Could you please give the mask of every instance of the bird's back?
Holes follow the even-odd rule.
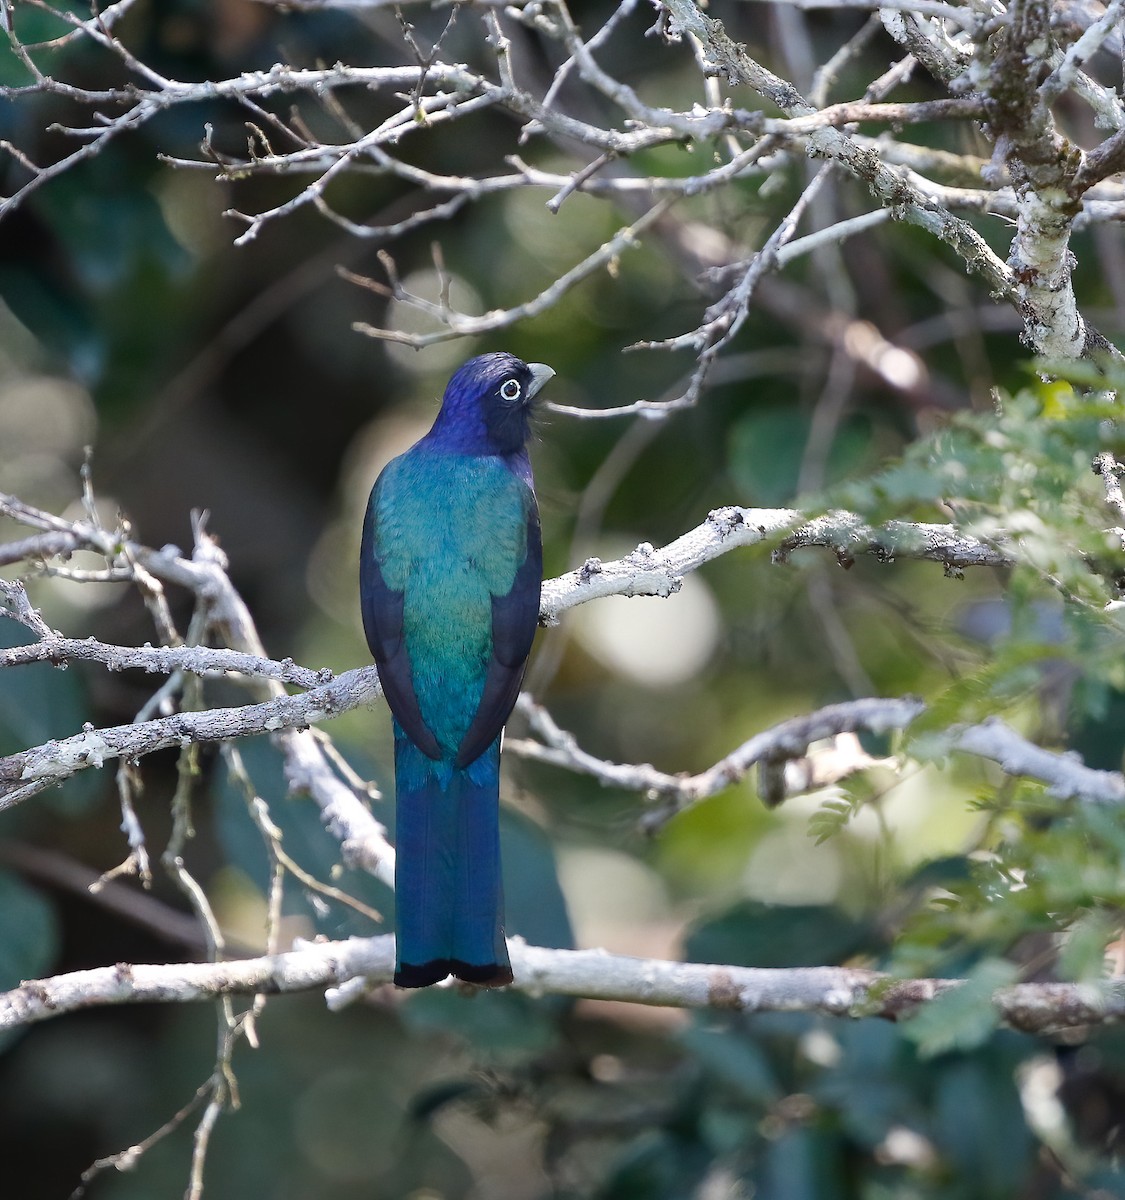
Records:
[[[422,717],[446,756],[453,757],[478,708],[493,652],[493,597],[508,594],[528,553],[527,524],[535,505],[532,491],[499,456],[469,456],[442,452],[423,441],[389,464],[380,477],[373,496],[374,546],[386,587],[403,594],[403,631],[415,692]]]

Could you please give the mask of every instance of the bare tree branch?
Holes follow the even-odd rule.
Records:
[[[569,951],[530,946],[514,938],[509,943],[515,981],[511,988],[534,996],[559,995],[659,1006],[732,1012],[806,1012],[841,1018],[874,1016],[896,1021],[908,1018],[935,997],[962,984],[954,979],[898,980],[879,972],[845,967],[749,968],[634,958],[593,950]],[[278,955],[216,963],[118,964],[29,982],[0,996],[0,1029],[11,1029],[93,1007],[133,1003],[185,1003],[222,996],[302,992],[324,988],[338,989],[357,977],[373,984],[390,982],[395,964],[392,936],[309,944]],[[999,1019],[1017,1029],[1038,1033],[1115,1023],[1125,1016],[1125,991],[1120,984],[1090,985],[1029,983],[998,990],[992,999]],[[351,988],[340,999],[355,998]]]
[[[361,668],[337,676],[331,682],[294,697],[281,696],[258,704],[226,709],[214,708],[199,712],[183,712],[149,721],[96,729],[91,726],[84,732],[0,759],[0,810],[90,766],[99,767],[116,757],[137,758],[159,750],[192,742],[215,742],[282,730],[299,730],[371,700],[380,694],[375,668]]]
[[[256,174],[309,176],[296,193],[263,212],[229,211],[246,226],[236,240],[249,241],[267,224],[309,205],[355,236],[389,241],[429,221],[449,219],[467,204],[511,189],[551,188],[550,212],[578,191],[623,203],[647,197],[649,208],[530,300],[485,314],[455,313],[391,288],[401,301],[425,308],[440,328],[421,335],[359,323],[361,331],[417,345],[501,329],[549,310],[572,287],[614,261],[622,250],[661,228],[662,201],[714,192],[748,175],[786,170],[809,154],[836,162],[866,185],[884,213],[919,226],[950,245],[995,297],[1007,298],[1022,313],[1026,338],[1038,351],[1055,358],[1087,354],[1120,357],[1079,313],[1069,285],[1069,232],[1090,221],[1121,220],[1125,207],[1103,199],[1087,202],[1086,192],[1121,168],[1125,106],[1113,91],[1097,84],[1080,69],[1115,29],[1118,0],[1064,52],[1044,23],[1047,0],[1016,4],[1003,50],[985,51],[989,9],[924,0],[849,6],[879,9],[883,24],[953,95],[932,101],[899,103],[877,97],[824,105],[822,79],[811,105],[786,81],[757,63],[691,0],[668,0],[656,29],[668,40],[686,38],[693,47],[706,101],[683,111],[651,104],[601,65],[599,54],[613,37],[623,37],[634,0],[623,0],[593,36],[585,39],[565,3],[504,5],[504,20],[517,20],[558,45],[564,59],[545,87],[525,83],[495,5],[481,5],[493,62],[478,70],[440,60],[437,48],[406,47],[418,61],[403,66],[300,69],[284,65],[204,82],[172,80],[141,61],[117,35],[129,4],[110,5],[106,19],[84,20],[60,9],[71,31],[47,46],[23,46],[10,0],[2,8],[10,42],[33,82],[10,96],[58,95],[92,116],[62,131],[82,145],[40,168],[18,146],[7,144],[24,180],[0,206],[1,216],[42,185],[173,107],[226,102],[254,113],[244,156],[218,153],[208,130],[198,163],[235,180]],[[422,168],[399,149],[440,127],[499,107],[524,122],[520,140],[547,138],[575,163],[571,170],[547,172],[510,157],[516,171],[463,176]],[[684,407],[700,396],[710,363],[737,330],[759,273],[781,269],[797,255],[783,252],[800,213],[795,209],[780,223],[753,260],[738,246],[744,280],[706,315],[696,334],[705,347],[683,395],[662,408]],[[982,182],[971,157],[911,144],[897,135],[874,140],[854,132],[858,122],[892,122],[898,130],[920,121],[983,121],[998,147],[983,184],[957,193],[928,176],[931,170],[957,170]],[[385,225],[359,223],[335,211],[331,194],[336,180],[350,171],[394,176],[418,189],[424,200],[408,218]],[[82,38],[117,56],[132,81],[127,87],[93,90],[67,80],[39,60]],[[726,150],[706,172],[686,177],[648,177],[629,161],[639,150],[687,141],[714,141]],[[1093,106],[1098,126],[1117,131],[1100,146],[1067,152],[1051,123],[1050,103],[1072,90]],[[279,97],[320,96],[346,136],[343,141],[320,140],[270,108]],[[365,131],[348,116],[336,95],[357,88],[407,100],[377,125]],[[978,232],[955,212],[965,208],[1018,220],[1010,262],[1002,263]],[[1041,25],[1046,51],[1040,89],[1006,87]],[[718,81],[748,84],[785,114],[779,118],[731,105]],[[563,82],[579,80],[596,98],[596,119],[579,119],[558,101]],[[383,0],[304,0],[297,8],[378,9]],[[876,82],[887,90],[906,76],[911,58]],[[658,402],[643,400],[622,412],[661,411]],[[839,238],[875,224],[871,219],[838,230]],[[844,0],[814,0],[822,6],[841,7]],[[281,149],[270,144],[275,133],[287,140]]]
[[[668,595],[678,590],[682,575],[734,549],[769,542],[774,545],[774,560],[781,563],[794,550],[811,547],[829,548],[845,566],[862,553],[888,562],[897,557],[918,558],[942,563],[950,574],[972,566],[1006,566],[1014,561],[1009,554],[960,531],[953,525],[895,522],[873,528],[853,513],[834,512],[806,522],[798,511],[787,509],[745,509],[733,506],[712,511],[705,522],[658,550],[644,542],[623,559],[608,563],[590,557],[581,568],[544,583],[541,620],[552,625],[563,611],[581,602],[610,595]]]
[[[314,670],[300,666],[287,659],[279,662],[227,649],[202,646],[156,646],[132,647],[101,643],[92,638],[72,639],[49,633],[38,642],[0,650],[0,668],[17,666],[35,662],[58,663],[80,661],[99,663],[111,671],[142,670],[148,673],[171,673],[175,671],[188,671],[203,677],[235,675],[266,678],[308,689],[331,682],[333,673],[325,669]]]
[[[112,670],[134,668],[163,673],[237,671],[269,698],[239,707],[189,711],[78,733],[0,759],[0,808],[9,807],[82,770],[116,759],[133,761],[161,749],[203,741],[223,742],[258,733],[272,733],[283,752],[290,787],[311,792],[344,847],[346,857],[389,881],[393,872],[393,853],[380,826],[328,762],[308,726],[371,701],[380,694],[373,666],[334,675],[267,659],[242,599],[231,586],[219,547],[200,529],[191,560],[171,548],[155,551],[86,522],[68,522],[0,494],[0,511],[64,541],[66,549],[93,548],[130,570],[144,569],[161,579],[188,587],[206,604],[207,620],[222,630],[238,651],[196,646],[126,648],[59,636],[37,622],[22,585],[4,584],[8,608],[33,626],[38,642],[0,652],[0,667],[36,662],[95,661]],[[834,512],[807,523],[796,510],[751,510],[733,507],[713,511],[704,523],[658,551],[645,543],[617,563],[590,559],[581,568],[544,584],[541,619],[550,625],[572,605],[608,595],[669,595],[679,589],[683,575],[734,549],[771,541],[776,562],[800,548],[829,547],[845,565],[866,552],[888,562],[898,555],[941,562],[949,574],[976,565],[1006,565],[1013,560],[1004,553],[949,526],[895,522],[873,529],[852,513]],[[758,759],[752,743],[698,782],[700,796],[728,782]],[[698,799],[682,782],[658,786],[650,780],[641,786]],[[286,695],[283,681],[309,689],[299,696]],[[736,766],[740,753],[748,756],[744,767]]]
[[[832,705],[789,719],[756,734],[700,774],[668,774],[646,764],[619,764],[583,752],[571,734],[559,728],[546,711],[525,694],[519,704],[540,741],[508,739],[505,749],[512,754],[594,777],[604,785],[644,793],[652,808],[643,821],[648,830],[658,828],[679,812],[736,784],[757,766],[759,799],[769,807],[823,784],[816,771],[800,766],[813,744],[857,732],[881,733],[905,729],[927,710],[924,702],[915,698],[863,698]],[[932,736],[927,754],[957,750],[994,762],[1010,776],[1035,779],[1047,784],[1049,794],[1059,799],[1118,805],[1125,802],[1125,774],[1088,768],[1077,755],[1044,750],[1017,733],[997,716],[975,725],[951,727]],[[856,760],[848,775],[873,765],[872,760]]]

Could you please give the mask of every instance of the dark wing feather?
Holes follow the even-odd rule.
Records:
[[[511,587],[505,595],[492,597],[492,628],[493,650],[479,706],[472,722],[460,744],[455,762],[458,768],[467,766],[483,753],[499,734],[514,706],[524,674],[539,618],[542,580],[542,542],[538,512],[532,497],[528,516],[526,542],[526,557],[516,573]]]
[[[365,518],[361,543],[360,580],[361,613],[367,642],[376,664],[384,693],[391,711],[413,743],[427,756],[436,760],[441,758],[441,750],[433,734],[423,719],[414,689],[410,663],[403,635],[404,594],[388,587],[382,573],[374,537],[375,494],[373,493]]]

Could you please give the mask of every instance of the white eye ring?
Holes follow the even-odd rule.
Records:
[[[502,399],[509,402],[513,402],[519,399],[522,394],[522,388],[519,382],[514,379],[509,379],[504,382],[499,390],[500,395]]]

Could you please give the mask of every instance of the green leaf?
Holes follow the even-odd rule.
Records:
[[[41,893],[25,884],[13,874],[4,871],[0,873],[0,911],[5,915],[0,930],[0,991],[16,987],[22,980],[34,978],[42,974],[54,959],[58,950],[58,933],[53,908]]]
[[[1068,932],[1058,960],[1058,974],[1064,978],[1077,982],[1090,983],[1102,980],[1105,976],[1106,947],[1112,942],[1120,928],[1120,917],[1099,909],[1094,909],[1083,914],[1073,923]]]
[[[902,1069],[904,1058],[902,1040],[896,1027],[885,1021],[870,1018],[828,1023],[819,1031],[838,1045],[841,1058],[837,1064],[819,1072],[807,1088],[820,1107],[833,1109],[842,1128],[852,1140],[873,1149],[883,1141],[891,1127],[919,1122],[921,1105],[912,1093],[910,1077]]]
[[[651,1129],[630,1141],[619,1154],[602,1186],[592,1193],[596,1200],[677,1200],[696,1195],[710,1162],[710,1157],[699,1141],[678,1136],[663,1129]]]
[[[14,31],[24,45],[47,41],[69,33],[72,28],[53,14],[28,6],[21,6],[18,15],[10,12],[8,19],[13,21]],[[0,39],[0,87],[17,87],[32,84],[34,80],[21,59],[17,56],[7,35]],[[12,136],[6,131],[5,136]]]
[[[995,714],[998,709],[1024,699],[1040,681],[1045,664],[1069,660],[1069,650],[1060,644],[1011,640],[995,648],[989,660],[976,671],[962,676],[929,701],[927,708],[910,726],[908,744],[910,753],[918,753],[922,736],[947,729],[956,723],[978,721]]]
[[[971,971],[964,982],[941,993],[922,1007],[914,1016],[903,1022],[902,1029],[905,1036],[915,1043],[921,1056],[927,1059],[951,1051],[967,1051],[975,1049],[987,1041],[999,1024],[999,1017],[992,999],[994,991],[1013,983],[1019,973],[1015,965],[1001,959],[984,959]]]
[[[859,806],[851,800],[841,797],[833,797],[824,801],[819,809],[810,816],[808,831],[817,846],[839,834],[850,821]]]
[[[731,1029],[709,1027],[697,1022],[680,1032],[679,1040],[711,1074],[750,1100],[767,1107],[781,1098],[785,1093],[762,1046],[755,1040],[739,1036]]]
[[[760,398],[755,406],[731,428],[728,441],[729,470],[744,499],[753,504],[778,505],[790,503],[795,496],[808,441],[810,425],[808,415],[787,396],[780,402]],[[852,414],[841,422],[828,449],[825,473],[829,483],[856,474],[873,456],[873,431],[869,419],[863,414]]]
[[[1031,1157],[1036,1142],[1029,1131],[1015,1076],[1030,1049],[1023,1036],[1001,1030],[990,1043],[970,1055],[946,1057],[931,1066],[931,1082],[935,1085],[930,1133],[956,1179],[972,1180],[972,1188],[963,1194],[978,1200],[1003,1200],[1030,1195],[1029,1176],[1034,1170]]]
[[[469,1043],[476,1054],[485,1055],[494,1062],[512,1063],[546,1052],[556,1039],[555,1022],[560,1014],[571,1006],[570,1002],[554,997],[536,1000],[516,992],[483,990],[468,995],[457,989],[432,987],[417,991],[403,1009],[402,1020],[411,1028],[428,1034],[441,1033]]]
[[[339,842],[324,828],[318,806],[306,796],[290,796],[280,753],[266,737],[240,740],[238,750],[255,791],[268,804],[269,818],[281,832],[281,844],[286,853],[319,882],[333,886],[383,915],[384,921],[379,926],[351,907],[318,895],[315,899],[290,875],[286,881],[286,913],[298,912],[313,919],[318,931],[330,937],[367,936],[388,931],[393,913],[393,898],[390,889],[364,871],[343,867]],[[269,890],[270,862],[264,838],[251,817],[243,789],[221,762],[213,786],[216,830],[228,863],[248,877],[263,895]]]
[[[79,732],[91,713],[78,672],[44,663],[33,663],[0,671],[0,755],[7,755]],[[96,770],[88,769],[78,773],[51,791],[47,803],[67,815],[75,815],[89,807],[100,790],[100,780]],[[35,639],[29,630],[10,618],[0,616],[0,649],[33,643]]]
[[[562,949],[574,947],[574,939],[565,899],[558,879],[557,866],[550,841],[539,826],[509,806],[501,804],[500,826],[505,906],[505,926],[507,934],[524,937],[530,944]]]
[[[842,1200],[845,1194],[843,1187],[844,1174],[840,1138],[832,1133],[805,1126],[791,1125],[775,1140],[767,1143],[762,1175],[761,1196],[781,1200]]]
[[[729,788],[681,811],[667,825],[657,840],[659,868],[679,888],[693,894],[712,892],[728,898],[732,888],[736,887],[756,843],[765,830],[773,827],[776,819],[762,805],[749,802],[746,785]]]
[[[0,871],[0,910],[3,914],[3,921],[0,925],[0,992],[17,987],[23,980],[34,979],[45,974],[59,953],[59,932],[54,909],[41,893],[25,884],[16,876],[6,871]],[[19,1033],[18,1029],[0,1033],[0,1048]]]
[[[808,420],[795,406],[789,404],[785,406],[758,406],[731,430],[729,454],[730,470],[743,499],[752,504],[769,506],[784,504],[793,498],[808,431]]]
[[[808,966],[839,963],[864,950],[873,948],[873,929],[865,922],[856,920],[830,906],[772,906],[746,899],[719,917],[696,928],[688,937],[685,946],[685,957],[688,961],[764,967]]]

